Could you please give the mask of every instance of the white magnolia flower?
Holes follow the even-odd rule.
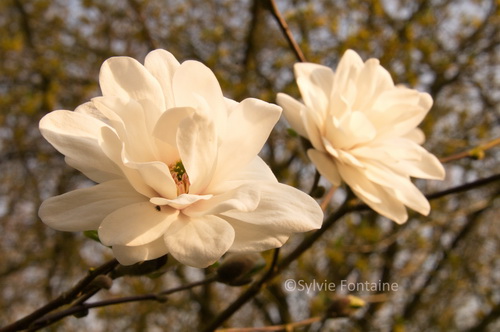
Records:
[[[100,72],[100,84],[103,94],[73,111],[60,110],[49,113],[40,121],[40,129],[44,137],[66,157],[66,162],[99,184],[89,188],[79,189],[44,201],[39,212],[41,219],[56,230],[71,231],[97,230],[102,244],[112,247],[113,253],[122,264],[130,264],[159,257],[169,253],[180,262],[197,267],[207,267],[227,252],[254,252],[282,246],[291,234],[319,228],[323,217],[322,211],[314,200],[299,190],[279,183],[268,167],[257,155],[280,116],[281,107],[255,99],[246,99],[240,103],[224,98],[217,80],[211,70],[199,62],[187,61],[181,64],[169,53],[163,50],[155,50],[147,56],[144,65],[129,57],[114,57],[104,63]]]
[[[304,103],[300,102],[285,94],[278,94],[278,104],[284,108],[285,116],[292,127],[302,136],[310,140],[313,147],[307,151],[309,157],[323,176],[337,187],[343,180],[348,184],[356,195],[377,212],[399,223],[404,223],[408,218],[405,205],[425,215],[430,211],[429,203],[422,193],[411,183],[410,177],[430,179],[444,179],[445,171],[438,159],[419,145],[425,140],[422,131],[417,127],[432,106],[432,99],[430,95],[400,86],[395,86],[389,73],[379,63],[378,59],[370,59],[364,63],[357,53],[349,49],[341,59],[336,72],[325,66],[309,63],[297,63],[294,68],[297,81]]]

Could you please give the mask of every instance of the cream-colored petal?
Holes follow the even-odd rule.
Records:
[[[108,158],[99,145],[100,129],[108,126],[103,122],[95,118],[82,113],[61,110],[52,112],[43,117],[40,122],[40,130],[44,138],[48,141],[60,152],[65,155],[68,164],[84,173],[88,177],[97,182],[101,182],[121,177],[122,173],[119,168],[113,161]]]
[[[242,101],[231,113],[228,119],[225,134],[218,150],[217,165],[213,176],[212,183],[220,183],[226,178],[231,177],[231,174],[240,170],[253,160],[260,151],[268,138],[272,129],[279,119],[281,112],[281,108],[276,105],[264,102],[257,99],[249,98]]]
[[[356,100],[352,107],[355,110],[366,111],[370,110],[375,100],[382,92],[393,88],[394,84],[388,71],[382,67],[377,59],[368,59],[365,63],[356,80],[357,96]]]
[[[394,170],[389,168],[382,164],[370,162],[372,163],[366,163],[364,173],[369,180],[392,190],[396,198],[405,205],[424,215],[428,215],[430,209],[430,205],[425,197],[411,182],[409,176],[406,175],[404,168]]]
[[[153,132],[153,136],[164,142],[165,142],[172,146],[177,146],[176,138],[178,129],[181,122],[185,119],[193,115],[197,111],[191,107],[175,107],[169,109],[164,112],[158,120]]]
[[[95,118],[107,124],[109,124],[107,119],[105,115],[96,108],[92,101],[79,105],[74,111],[74,112],[79,113],[81,113]]]
[[[89,188],[79,189],[57,196],[49,198],[42,203],[39,210],[39,215],[43,222],[52,228],[63,231],[77,231],[96,230],[99,226],[106,216],[118,209],[133,204],[146,201],[147,203],[147,198],[138,193],[124,180],[111,180]]]
[[[168,252],[163,237],[161,237],[151,242],[143,245],[135,246],[129,246],[115,245],[112,247],[113,253],[116,258],[120,264],[125,265],[130,265],[144,261],[148,260],[152,260],[158,258],[167,254]]]
[[[283,233],[280,229],[276,228],[274,224],[270,225],[257,225],[244,222],[225,216],[224,219],[229,222],[235,231],[235,236],[233,244],[229,250],[229,251],[234,252],[248,253],[249,252],[260,252],[275,248],[278,248],[285,244],[291,234],[289,233]]]
[[[437,157],[427,151],[423,148],[419,146],[418,151],[420,157],[418,161],[414,160],[406,160],[402,161],[402,165],[408,174],[413,177],[425,179],[443,180],[446,175],[445,169]]]
[[[196,202],[184,210],[183,213],[193,217],[206,215],[219,214],[231,210],[236,210],[246,212],[254,210],[258,206],[260,198],[260,188],[259,183],[247,183],[231,190],[214,196],[210,199]]]
[[[207,200],[211,199],[214,195],[200,195],[186,194],[182,194],[177,197],[173,199],[169,199],[161,197],[154,197],[150,199],[151,203],[162,206],[166,205],[176,209],[183,209],[199,201]]]
[[[236,188],[249,182],[258,182],[263,181],[275,183],[278,181],[272,171],[269,167],[259,156],[255,156],[254,159],[238,172],[232,172],[230,176],[226,177],[223,181],[218,183],[212,182],[209,187],[205,190],[215,195],[234,190]]]
[[[172,85],[172,82],[175,71],[179,68],[180,64],[172,54],[165,50],[159,49],[151,52],[146,56],[145,63],[146,68],[156,79],[159,82],[163,92],[166,110],[175,106],[175,102]]]
[[[178,107],[187,106],[192,107],[198,110],[203,109],[210,114],[210,117],[213,121],[216,128],[216,132],[221,136],[226,126],[226,122],[228,114],[227,105],[224,98],[219,84],[214,74],[208,67],[197,61],[184,61],[174,74],[173,83],[173,90],[175,98],[175,105]]]
[[[294,68],[297,84],[298,86],[305,104],[315,112],[319,113],[320,118],[324,119],[327,113],[328,105],[334,77],[333,72],[330,68],[322,65],[311,63],[295,63]]]
[[[141,178],[143,183],[153,190],[162,197],[170,199],[177,197],[177,187],[170,173],[169,167],[165,163],[157,161],[143,163],[125,162],[125,166],[131,169],[137,170],[137,171]]]
[[[276,229],[280,229],[282,233],[304,232],[320,228],[323,220],[323,213],[317,202],[308,195],[293,187],[278,183],[259,183],[261,191],[260,201],[258,206],[255,210],[247,212],[243,212],[232,210],[222,213],[222,215],[255,225],[274,225]]]
[[[403,137],[408,139],[416,143],[417,144],[422,145],[425,141],[425,135],[423,131],[419,128],[415,128],[403,136]]]
[[[331,183],[335,186],[339,186],[341,183],[341,179],[336,167],[335,163],[330,156],[324,153],[314,149],[309,149],[307,152],[308,156],[314,164],[319,172],[323,176]]]
[[[152,74],[141,64],[136,60],[132,58],[120,56],[121,57],[113,57],[105,61],[101,67],[99,79],[101,89],[104,96],[114,96],[133,99],[138,101],[146,99],[156,104],[158,110],[165,110],[165,100],[161,85]]]
[[[148,244],[161,237],[173,221],[178,217],[179,211],[175,209],[164,207],[158,210],[156,206],[150,202],[146,201],[125,206],[113,212],[106,217],[101,224],[98,230],[99,237],[102,243],[109,246],[116,245],[135,246]]]
[[[334,75],[334,80],[332,90],[332,96],[335,92],[340,95],[344,95],[345,88],[349,86],[349,82],[356,80],[364,65],[363,61],[359,55],[355,51],[351,50],[347,50],[343,55],[340,60]]]
[[[283,109],[284,114],[286,119],[290,125],[299,135],[308,139],[308,135],[303,123],[301,114],[306,105],[283,93],[278,93],[277,98],[277,102]]]
[[[98,109],[110,119],[110,123],[117,133],[124,145],[128,158],[136,162],[143,162],[150,161],[155,159],[155,152],[152,138],[146,122],[145,113],[150,110],[143,109],[142,105],[135,100],[120,98],[112,96],[106,97],[97,97],[92,100]]]
[[[180,124],[177,134],[177,145],[181,159],[191,184],[190,189],[190,193],[195,194],[203,194],[203,191],[210,182],[217,162],[217,150],[218,146],[217,137],[214,124],[211,120],[197,114],[194,114],[192,117],[184,119]]]
[[[305,129],[307,133],[307,137],[308,137],[313,147],[321,151],[325,151],[322,143],[322,137],[321,132],[323,129],[324,123],[318,124],[319,122],[318,115],[312,109],[306,108],[304,112],[301,113]]]
[[[339,165],[338,169],[342,178],[351,188],[355,194],[374,210],[380,214],[398,223],[404,223],[408,217],[404,204],[397,199],[393,193],[389,193],[385,187],[369,181],[365,175],[360,171],[352,167],[348,166]]]
[[[165,235],[164,239],[168,250],[175,259],[184,264],[200,268],[204,268],[216,262],[232,245],[235,237],[234,230],[226,221],[216,216],[211,215],[207,215],[201,218],[194,218],[185,216],[181,214],[179,219],[170,226]]]
[[[106,156],[119,166],[122,172],[129,182],[135,189],[137,191],[147,197],[153,197],[157,195],[157,192],[143,182],[144,181],[138,170],[127,166],[125,163],[127,162],[123,150],[123,143],[119,138],[114,130],[108,127],[104,127],[103,126],[99,143],[100,147]]]

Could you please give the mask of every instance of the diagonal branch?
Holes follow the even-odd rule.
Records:
[[[32,313],[17,321],[7,326],[0,328],[0,332],[8,332],[17,331],[28,328],[33,322],[58,308],[75,300],[98,276],[107,274],[111,271],[119,264],[114,258],[97,268],[89,270],[88,275],[81,280],[70,290],[62,294],[58,297]]]
[[[307,61],[304,55],[290,30],[290,29],[286,21],[281,14],[274,0],[268,0],[269,9],[274,17],[278,23],[284,35],[288,42],[290,47],[295,54],[298,61],[303,62],[307,62]]]

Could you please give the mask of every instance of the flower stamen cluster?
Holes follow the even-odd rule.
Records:
[[[179,196],[180,195],[189,193],[190,182],[189,179],[188,175],[181,160],[180,160],[175,163],[176,164],[171,164],[169,167],[170,173],[175,183],[177,190],[177,195]]]

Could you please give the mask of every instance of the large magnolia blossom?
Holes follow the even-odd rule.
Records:
[[[132,58],[115,56],[104,63],[100,72],[100,84],[103,94],[73,111],[60,110],[49,113],[40,121],[40,129],[44,137],[66,157],[66,162],[99,184],[47,199],[40,208],[39,215],[46,224],[58,230],[67,231],[97,230],[102,244],[110,246],[121,264],[130,264],[159,257],[168,253],[181,262],[196,267],[207,267],[227,252],[254,252],[282,246],[291,234],[319,228],[323,217],[322,211],[314,200],[297,189],[279,183],[268,167],[257,155],[280,116],[281,107],[255,99],[245,99],[240,103],[224,98],[214,74],[200,62],[188,61],[181,64],[167,51],[157,50],[147,55],[144,66]]]
[[[389,73],[379,63],[378,59],[370,59],[364,63],[357,53],[349,49],[342,57],[335,73],[330,67],[309,63],[297,63],[294,68],[297,82],[303,99],[302,103],[283,93],[278,95],[278,104],[283,107],[288,122],[300,135],[310,140],[313,147],[307,151],[309,157],[316,166],[319,172],[333,184],[337,186],[344,180],[351,188],[356,195],[377,212],[399,223],[404,223],[408,218],[405,205],[427,216],[430,210],[429,202],[412,183],[410,177],[430,179],[444,179],[445,171],[438,159],[419,145],[425,140],[422,131],[416,128],[423,119],[432,106],[432,98],[428,94],[400,86],[395,86]]]

